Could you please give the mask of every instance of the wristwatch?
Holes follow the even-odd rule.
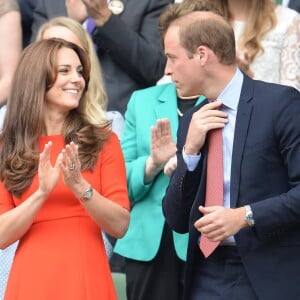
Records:
[[[80,198],[79,200],[83,201],[87,201],[91,199],[93,195],[93,187],[90,185]]]
[[[255,225],[255,221],[253,217],[252,209],[251,209],[250,205],[246,205],[245,207],[246,211],[245,216],[245,221],[247,222],[248,226],[253,227]]]

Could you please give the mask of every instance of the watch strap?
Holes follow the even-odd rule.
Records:
[[[250,205],[246,205],[245,207],[246,211],[245,216],[245,221],[247,222],[248,226],[253,227],[255,225],[255,221],[253,217],[253,213]]]

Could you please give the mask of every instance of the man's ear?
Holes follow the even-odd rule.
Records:
[[[199,57],[200,61],[201,66],[202,65],[206,63],[208,56],[208,48],[204,46],[200,45],[202,46],[199,46],[197,49],[197,53]]]

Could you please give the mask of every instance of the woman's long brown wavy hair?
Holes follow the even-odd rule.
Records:
[[[60,49],[64,47],[74,50],[78,56],[83,68],[83,77],[86,83],[86,87],[79,104],[78,108],[70,111],[64,123],[62,133],[67,144],[73,141],[78,145],[79,156],[83,170],[92,170],[97,161],[98,155],[104,143],[110,135],[110,131],[105,128],[109,125],[96,126],[90,123],[88,118],[84,113],[87,100],[85,96],[88,85],[90,74],[90,62],[87,53],[82,49],[74,44],[61,39],[48,39],[39,41],[30,45],[23,51],[13,79],[11,93],[8,101],[6,114],[3,129],[0,135],[0,178],[4,183],[6,189],[18,198],[26,188],[31,184],[32,180],[38,169],[39,155],[39,151],[38,140],[45,131],[44,116],[44,102],[45,94],[53,85],[57,76],[57,54]]]

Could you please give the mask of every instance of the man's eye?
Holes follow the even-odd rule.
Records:
[[[173,56],[167,56],[167,59],[170,61],[174,62],[175,61],[175,57]]]

